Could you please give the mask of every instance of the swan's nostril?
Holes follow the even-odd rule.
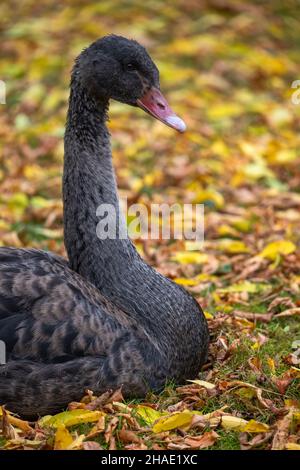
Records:
[[[157,102],[158,107],[162,108],[160,109],[165,109],[165,105],[163,103],[159,102]]]
[[[177,116],[174,113],[161,93],[159,89],[152,87],[150,91],[137,100],[137,105],[143,109],[157,119],[180,132],[184,132],[186,130],[186,126],[184,122]]]

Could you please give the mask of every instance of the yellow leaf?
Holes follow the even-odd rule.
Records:
[[[296,423],[297,421],[297,424],[300,424],[300,410],[296,410],[298,411],[294,411],[293,414],[293,419]]]
[[[234,391],[234,394],[239,396],[242,398],[251,399],[257,395],[255,390],[247,387],[242,387]]]
[[[267,358],[267,363],[272,373],[275,373],[276,367],[275,369],[275,364],[274,360],[270,357]]]
[[[298,378],[300,378],[300,369],[294,366],[291,367],[291,372],[293,376],[293,377]]]
[[[244,427],[242,431],[244,432],[255,433],[259,433],[266,432],[269,430],[269,426],[266,424],[258,422],[252,419],[251,419]]]
[[[300,448],[300,444],[292,443],[287,443],[285,446],[286,449],[289,450],[298,450],[299,452]]]
[[[202,264],[206,262],[208,258],[207,254],[200,253],[198,252],[194,252],[178,251],[172,258],[173,261],[177,261],[181,264]]]
[[[162,416],[162,413],[148,406],[140,405],[136,406],[136,411],[137,415],[141,417],[148,425],[152,425],[156,420]]]
[[[289,399],[285,399],[284,402],[286,408],[294,408],[292,409],[297,408],[295,409],[300,408],[300,404],[297,400]],[[298,417],[300,418],[300,416]],[[299,420],[300,423],[300,419]],[[295,418],[295,415],[294,416]]]
[[[21,216],[29,204],[29,199],[26,194],[22,193],[15,193],[9,200],[7,204],[9,209],[15,214],[19,216]]]
[[[60,425],[57,429],[56,434],[55,432],[54,450],[62,450],[66,449],[72,444],[73,440],[72,436],[71,435],[64,425]]]
[[[221,140],[218,140],[214,142],[213,143],[211,146],[211,151],[214,153],[223,157],[227,157],[230,155],[231,151],[227,145]]]
[[[247,421],[241,418],[240,418],[233,416],[228,416],[224,415],[221,420],[221,424],[224,429],[231,430],[240,431],[242,432],[244,428],[247,423]]]
[[[207,110],[208,115],[210,119],[214,120],[218,120],[223,119],[229,117],[238,116],[242,111],[242,107],[237,103],[235,103],[231,102],[233,103],[217,104]]]
[[[226,239],[222,239],[218,241],[217,246],[218,249],[224,251],[224,252],[233,254],[240,253],[247,253],[250,251],[246,245],[242,241],[236,240]]]
[[[177,284],[187,286],[194,286],[198,284],[199,284],[199,280],[195,279],[177,278],[174,279],[174,280]]]
[[[268,167],[265,161],[262,159],[257,158],[255,162],[251,163],[250,163],[243,168],[244,177],[249,178],[247,179],[252,180],[256,181],[262,178],[270,178],[274,176],[273,173]]]
[[[227,224],[221,224],[217,229],[218,235],[221,236],[230,236],[235,237],[239,235],[237,231],[234,228]]]
[[[53,416],[49,415],[45,416],[39,420],[39,426],[46,426],[53,427],[57,428],[61,426],[69,427],[77,424],[94,422],[99,420],[101,416],[105,416],[105,413],[98,411],[93,411],[82,409],[75,409],[71,411],[66,411]]]
[[[191,286],[195,286],[201,283],[202,282],[212,282],[215,280],[215,276],[207,274],[208,273],[202,273],[193,278],[175,278],[174,280],[177,284],[182,285]]]
[[[40,166],[36,164],[31,164],[33,165],[27,165],[25,166],[23,171],[26,178],[31,181],[37,181],[41,179],[45,178],[45,174],[44,169]]]
[[[204,315],[207,320],[213,319],[214,317],[212,314],[206,311],[204,311]]]
[[[296,160],[297,156],[297,152],[295,150],[289,149],[284,149],[280,150],[276,153],[270,158],[271,162],[280,165],[285,165]]]
[[[199,192],[198,190],[193,200],[193,203],[198,204],[206,202],[212,202],[216,208],[220,209],[220,208],[224,207],[224,199],[222,195],[218,192],[213,190],[200,190]]]
[[[0,220],[0,230],[7,230],[7,232],[10,228],[10,224],[5,221],[1,219]]]
[[[290,241],[286,240],[280,240],[269,243],[261,252],[260,252],[258,256],[273,261],[275,261],[278,256],[281,255],[288,255],[292,253],[296,250],[296,247],[294,243]]]
[[[211,390],[215,388],[215,385],[212,383],[205,381],[196,379],[194,380],[188,380],[186,381],[191,382],[199,385],[207,389]]]
[[[237,283],[230,286],[226,288],[218,289],[219,294],[220,293],[232,293],[239,292],[256,293],[260,293],[270,288],[265,284],[259,283],[254,283],[249,281],[245,281],[243,282]]]
[[[186,426],[190,424],[195,413],[188,411],[182,411],[184,412],[173,413],[166,416],[163,416],[156,421],[152,428],[153,432],[158,433]]]
[[[232,222],[232,226],[241,232],[246,233],[247,233],[251,230],[252,224],[252,222],[248,220],[244,219],[237,219]]]
[[[6,414],[8,422],[12,425],[20,429],[25,432],[29,432],[33,431],[33,428],[29,425],[28,421],[25,421],[13,416],[6,410]],[[3,414],[2,407],[0,407],[0,418]]]
[[[51,200],[44,198],[40,196],[36,196],[32,198],[30,202],[32,207],[37,208],[52,208],[57,202],[60,206],[60,201],[55,200]]]

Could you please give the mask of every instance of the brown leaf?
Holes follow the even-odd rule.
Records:
[[[280,393],[284,395],[286,391],[289,386],[295,379],[296,378],[294,374],[292,368],[284,373],[279,377],[273,377],[272,380],[275,385]]]
[[[109,450],[115,450],[117,449],[116,444],[115,438],[114,436],[110,436],[109,446]]]
[[[101,416],[98,422],[93,427],[90,431],[87,436],[87,438],[91,438],[96,436],[104,432],[105,428],[105,416]]]
[[[277,308],[282,306],[290,308],[295,308],[296,306],[295,304],[290,297],[276,297],[270,304],[268,308],[268,312],[272,312],[276,313]]]
[[[115,446],[115,440],[113,436],[113,433],[117,426],[119,422],[119,421],[118,417],[113,417],[109,422],[106,428],[104,436],[105,438],[105,442],[107,443],[111,443],[112,441],[112,446]],[[112,450],[111,448],[110,450]]]
[[[255,373],[260,375],[262,370],[262,363],[260,358],[256,357],[253,357],[248,360],[248,362],[250,367]]]
[[[10,423],[8,418],[8,414],[5,409],[4,407],[1,407],[2,412],[1,425],[2,432],[3,436],[7,439],[18,439],[18,434],[15,429]]]
[[[219,436],[218,435],[215,431],[209,431],[200,436],[192,437],[185,437],[184,440],[185,444],[186,444],[192,449],[201,449],[209,447],[215,444],[215,443]]]
[[[278,421],[277,421],[276,425],[276,429],[272,442],[271,449],[274,450],[284,450],[286,444],[288,440],[289,430],[293,417],[294,410],[292,407],[288,413],[288,414]]]
[[[102,448],[99,443],[98,443],[94,441],[86,441],[82,443],[83,450],[102,450]]]
[[[90,403],[86,405],[86,408],[90,410],[102,410],[104,405],[108,402],[113,393],[113,391],[111,390],[109,390],[98,397],[93,399]]]
[[[71,411],[75,409],[86,409],[87,407],[84,403],[80,402],[72,402],[68,404],[68,410]]]
[[[276,318],[282,317],[286,317],[296,315],[300,315],[300,307],[294,307],[296,308],[291,308],[284,311],[276,315]]]
[[[273,432],[268,432],[270,433],[266,433],[258,434],[248,440],[248,434],[246,433],[241,433],[239,438],[241,446],[241,450],[247,450],[254,449],[260,447],[264,444],[269,441],[273,434]]]
[[[109,402],[123,402],[124,400],[124,398],[122,394],[122,387],[118,388],[120,389],[115,390],[111,396],[110,397],[108,401]]]
[[[126,444],[125,449],[130,450],[148,450],[147,446],[141,442],[142,443],[136,444],[134,443],[132,444],[127,445]]]
[[[269,323],[272,319],[274,315],[273,313],[263,314],[249,312],[245,311],[238,310],[234,310],[230,313],[235,317],[240,318],[244,318],[255,322],[256,321],[260,321],[265,323]]]
[[[262,389],[258,388],[256,388],[257,397],[262,406],[272,411],[275,415],[282,414],[283,410],[283,408],[277,408],[272,401],[273,400],[263,398],[262,393],[263,393]]]
[[[121,441],[125,443],[140,443],[141,441],[141,439],[132,431],[124,429],[120,429],[122,430],[118,431],[118,436]]]

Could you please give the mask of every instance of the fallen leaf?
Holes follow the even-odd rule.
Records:
[[[153,432],[157,433],[187,426],[191,424],[194,414],[189,411],[182,411],[184,412],[174,413],[160,417],[154,424],[152,428]]]
[[[188,382],[191,382],[201,386],[209,390],[215,389],[215,385],[209,382],[208,382],[201,380],[196,379],[194,380],[188,380]]]
[[[142,418],[148,425],[151,425],[158,419],[162,416],[162,413],[148,406],[140,405],[138,405],[135,409],[136,414]]]
[[[98,443],[94,441],[85,441],[82,446],[83,448],[83,450],[89,450],[87,451],[96,450],[103,450],[99,443]]]
[[[56,428],[63,425],[66,427],[69,427],[77,424],[94,422],[99,420],[101,416],[105,416],[105,413],[98,411],[94,411],[75,409],[71,411],[66,411],[53,416],[50,415],[46,416],[39,420],[39,424],[41,427],[48,426]]]
[[[238,417],[227,415],[225,415],[221,417],[221,426],[225,429],[229,430],[233,430],[242,432],[247,422],[246,420]]]
[[[120,440],[125,443],[140,443],[141,441],[141,439],[132,431],[124,429],[122,429],[117,433]]]
[[[176,261],[181,264],[202,264],[206,262],[208,258],[208,254],[200,253],[196,251],[189,252],[185,251],[182,252],[178,251],[172,258],[173,261]]]
[[[298,451],[296,450],[300,451],[300,444],[292,443],[288,443],[285,445],[285,449],[290,450],[294,450]]]
[[[209,447],[215,444],[219,436],[218,435],[215,431],[209,431],[211,432],[207,432],[200,436],[195,436],[185,437],[184,439],[184,443],[188,445],[190,449],[201,449]]]
[[[259,257],[267,259],[273,261],[277,260],[276,259],[279,255],[283,256],[288,255],[295,252],[296,248],[295,244],[288,240],[278,240],[268,244],[258,255]]]
[[[59,425],[57,428],[55,435],[54,448],[54,450],[65,450],[73,443],[73,439],[71,435],[64,425]]]
[[[293,417],[294,410],[293,408],[289,410],[288,414],[281,419],[276,422],[276,428],[272,442],[271,449],[274,450],[282,450],[286,447],[289,432],[289,428],[290,428]]]
[[[244,426],[243,431],[244,432],[255,433],[259,433],[268,432],[270,428],[267,424],[263,423],[261,423],[252,419]]]

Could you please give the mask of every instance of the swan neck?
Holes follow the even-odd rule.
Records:
[[[121,261],[135,251],[129,239],[105,239],[105,234],[98,233],[105,225],[100,221],[107,207],[115,217],[116,236],[119,232],[120,223],[124,230],[124,222],[119,209],[119,202],[110,146],[110,136],[106,125],[108,108],[108,100],[102,99],[96,100],[78,86],[74,87],[71,86],[71,90],[65,137],[65,150],[63,187],[65,244],[71,267],[93,283],[99,288],[103,288],[103,283],[110,283],[116,274]],[[113,237],[115,233],[108,235]]]

